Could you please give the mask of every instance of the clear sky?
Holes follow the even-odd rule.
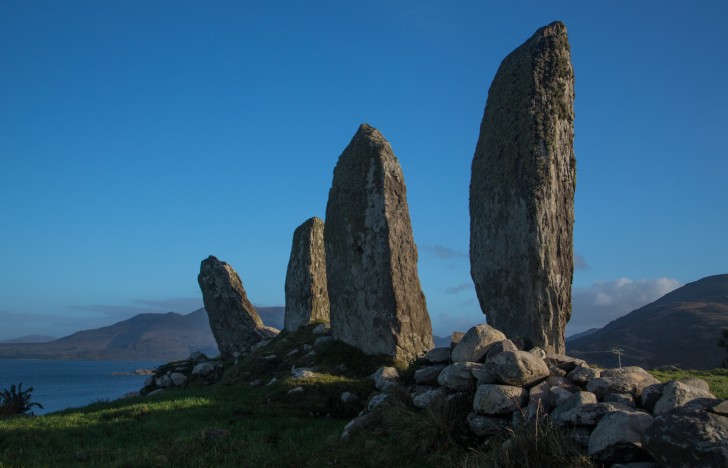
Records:
[[[502,59],[540,27],[555,20],[565,21],[569,34],[576,79],[576,140],[577,172],[575,250],[580,259],[574,278],[574,311],[568,334],[601,325],[681,285],[712,274],[727,273],[728,191],[728,3],[724,1],[451,1],[411,0],[247,2],[227,1],[59,1],[3,0],[0,11],[0,339],[35,333],[63,336],[77,330],[106,325],[141,312],[190,312],[202,304],[196,279],[200,261],[211,253],[231,264],[239,273],[253,303],[264,306],[283,305],[285,275],[294,228],[313,215],[323,218],[335,163],[362,121],[379,129],[391,144],[404,170],[422,284],[436,335],[483,321],[468,270],[470,168],[489,85]]]

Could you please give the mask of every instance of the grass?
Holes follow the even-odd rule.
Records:
[[[584,454],[562,430],[543,421],[484,441],[466,431],[465,415],[470,411],[472,396],[448,400],[444,398],[427,410],[416,410],[404,394],[389,408],[380,427],[360,433],[343,443],[340,438],[344,425],[361,410],[374,390],[370,374],[380,365],[393,364],[383,357],[371,358],[339,342],[317,347],[315,357],[308,356],[304,346],[316,339],[310,327],[295,333],[282,333],[266,347],[241,359],[237,364],[227,364],[224,373],[211,385],[193,381],[185,387],[150,397],[140,397],[110,402],[100,402],[81,408],[35,417],[20,416],[0,419],[0,467],[83,466],[136,467],[176,466],[255,466],[312,467],[325,466],[378,467],[421,466],[499,467],[592,466]],[[728,398],[728,369],[711,371],[651,372],[661,381],[684,377],[698,377],[707,380],[719,398]],[[314,368],[318,375],[311,379],[294,379],[290,373],[292,366]],[[405,382],[411,381],[417,362],[410,366],[395,362]],[[343,403],[339,397],[345,390],[360,396],[359,403]],[[289,393],[295,387],[303,387],[303,392]],[[250,385],[255,380],[262,380],[261,386]],[[262,359],[273,354],[275,359]]]

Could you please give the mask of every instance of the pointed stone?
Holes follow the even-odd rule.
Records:
[[[528,347],[538,346],[549,352],[563,353],[565,326],[571,315],[571,288],[573,273],[573,238],[575,171],[576,163],[573,146],[574,98],[574,78],[566,29],[562,22],[556,22],[538,30],[532,37],[503,60],[490,87],[472,167],[470,194],[471,236],[470,246],[471,272],[480,304],[489,324],[502,331],[511,339],[522,338]]]
[[[293,237],[292,248],[288,266],[285,284],[285,305],[284,328],[290,331],[294,331],[313,322],[329,322],[329,302],[326,272],[326,262],[324,244],[324,222],[316,216],[306,221],[295,230]]]
[[[337,162],[326,211],[325,242],[332,333],[335,338],[351,345],[370,355],[387,355],[398,359],[409,360],[433,348],[431,324],[417,271],[418,254],[413,238],[402,170],[386,139],[375,129],[363,123]]]
[[[247,352],[251,346],[271,335],[270,327],[265,327],[255,308],[249,301],[239,276],[231,266],[213,256],[202,261],[198,281],[202,292],[204,305],[208,315],[211,329],[223,357],[230,358],[236,353]]]

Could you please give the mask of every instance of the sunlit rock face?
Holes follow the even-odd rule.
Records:
[[[362,124],[348,146],[341,155],[335,168],[326,211],[325,242],[331,326],[334,337],[359,349],[368,354],[383,354],[407,361],[433,348],[431,324],[417,270],[418,253],[414,242],[406,196],[406,188],[401,167],[388,142],[380,132],[366,124]]]
[[[198,281],[203,297],[204,305],[208,315],[210,326],[222,356],[228,358],[232,357],[235,352],[241,353],[248,351],[252,345],[275,334],[276,330],[264,325],[255,308],[249,301],[238,274],[231,266],[213,256],[202,261]]]
[[[490,87],[472,167],[470,195],[471,235],[470,246],[471,272],[480,304],[489,324],[502,331],[510,338],[522,338],[527,345],[538,346],[550,352],[564,353],[564,328],[571,315],[571,286],[573,274],[573,235],[576,164],[573,145],[574,131],[574,78],[566,29],[563,23],[555,22],[541,29],[503,60]]]
[[[327,284],[326,263],[324,244],[324,222],[316,217],[312,217],[297,228],[294,232],[291,253],[288,265],[285,286],[285,305],[284,328],[290,331],[294,331],[313,322],[329,322],[329,301]]]

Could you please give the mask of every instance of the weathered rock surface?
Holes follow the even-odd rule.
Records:
[[[687,385],[679,381],[672,381],[665,384],[659,400],[654,404],[653,413],[655,416],[663,414],[675,408],[685,405],[691,401],[701,398],[707,398],[714,399],[715,397],[710,391],[694,386]]]
[[[652,424],[647,427],[642,438],[642,443],[645,448],[660,465],[668,468],[677,467],[723,467],[728,466],[728,417],[710,412],[710,408],[718,404],[720,400],[701,399],[692,401],[683,407],[677,408],[655,418]]]
[[[651,456],[642,448],[641,437],[648,425],[653,421],[653,417],[647,413],[639,412],[615,411],[604,416],[599,422],[590,436],[588,448],[588,453],[596,463],[608,466],[614,463],[625,463],[639,461],[649,461]]]
[[[566,29],[562,23],[556,22],[538,30],[532,37],[503,60],[490,87],[472,167],[470,191],[471,237],[470,245],[471,273],[481,307],[489,323],[503,332],[511,339],[523,338],[526,345],[542,347],[549,352],[564,352],[564,331],[571,314],[571,286],[573,274],[573,238],[575,175],[576,162],[573,148],[574,126],[574,78]]]
[[[586,386],[587,390],[595,393],[600,400],[608,393],[626,393],[631,394],[636,399],[640,397],[643,389],[650,385],[659,384],[660,382],[645,370],[639,367],[632,366],[601,371],[600,377],[592,380]]]
[[[478,386],[473,402],[473,410],[480,414],[489,415],[499,415],[510,414],[522,407],[526,404],[528,397],[528,392],[522,387],[506,385],[486,384]]]
[[[498,376],[498,380],[503,384],[529,387],[545,379],[549,376],[549,369],[543,360],[528,352],[522,351],[506,351],[496,355],[496,356],[486,363],[486,368],[494,374]]]
[[[341,156],[335,168],[326,211],[325,243],[331,325],[334,337],[371,355],[382,354],[409,361],[433,347],[432,328],[417,270],[418,256],[412,233],[403,174],[399,163],[386,139],[375,129],[363,123]]]
[[[230,359],[236,351],[241,353],[249,350],[251,346],[261,341],[269,334],[255,308],[248,299],[239,276],[231,266],[213,256],[202,261],[198,281],[203,297],[203,301],[209,318],[210,326],[222,356]]]
[[[473,369],[479,369],[484,366],[481,364],[470,362],[458,362],[445,367],[440,373],[438,377],[438,383],[442,386],[456,391],[464,390],[474,384],[475,380],[473,373]]]
[[[329,303],[324,242],[324,222],[315,216],[302,224],[294,232],[292,246],[285,283],[285,306],[284,329],[293,331],[312,322],[318,321],[329,322]]]
[[[432,384],[437,385],[439,376],[443,369],[448,366],[444,364],[437,364],[420,368],[415,372],[414,377],[416,383],[422,385],[428,385]]]
[[[461,338],[452,351],[450,359],[454,362],[478,362],[483,360],[491,346],[498,342],[505,340],[506,336],[500,331],[487,324],[479,324],[468,330]]]
[[[425,354],[424,359],[428,361],[433,364],[449,363],[450,359],[451,351],[452,351],[450,347],[438,347],[430,350]]]
[[[381,367],[374,372],[371,377],[374,380],[376,389],[381,391],[396,386],[399,380],[399,374],[395,367]]]

